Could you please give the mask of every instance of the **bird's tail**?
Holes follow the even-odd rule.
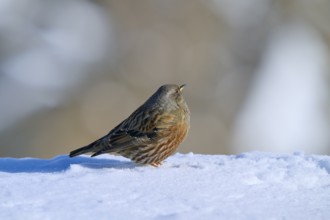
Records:
[[[103,138],[101,138],[93,142],[88,145],[77,149],[70,152],[69,157],[74,157],[85,153],[96,152],[100,151],[103,148],[104,142]]]
[[[70,152],[69,157],[74,157],[85,153],[90,152],[90,149],[91,151],[89,144],[88,146],[82,147],[78,149],[74,150]]]

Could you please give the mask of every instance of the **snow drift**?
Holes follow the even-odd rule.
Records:
[[[48,159],[26,158],[17,159],[13,158],[0,158],[0,219],[133,219],[289,219],[330,219],[330,156],[306,155],[302,153],[282,154],[252,152],[238,155],[213,155],[177,154],[167,159],[163,166],[156,168],[149,166],[137,166],[124,158],[117,156],[105,155],[95,158],[84,156],[73,158],[63,155]]]

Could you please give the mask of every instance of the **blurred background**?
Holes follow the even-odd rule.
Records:
[[[178,150],[183,153],[190,152],[208,154],[231,154],[249,151],[293,152],[298,151],[316,154],[330,154],[329,115],[329,89],[330,1],[322,0],[313,1],[295,0],[153,0],[94,0],[0,0],[0,157],[52,157],[85,145],[104,135],[146,100],[160,85],[168,83],[188,84],[183,93],[191,110],[191,129],[188,137]]]

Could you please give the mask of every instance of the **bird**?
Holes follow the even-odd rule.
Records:
[[[130,115],[107,134],[99,139],[86,146],[77,149],[70,152],[69,157],[73,157],[87,153],[92,153],[91,158],[106,153],[118,154],[129,159],[137,164],[144,165],[150,165],[155,167],[159,167],[165,159],[174,154],[180,144],[187,136],[190,126],[190,111],[182,94],[182,91],[186,84],[181,85],[171,84],[166,84],[159,87],[157,91]]]

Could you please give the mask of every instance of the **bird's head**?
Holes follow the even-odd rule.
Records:
[[[157,102],[158,100],[159,104],[164,106],[165,107],[169,107],[171,108],[181,106],[186,103],[185,102],[182,93],[183,88],[187,85],[186,84],[180,85],[171,84],[168,84],[161,86],[156,92],[154,95],[157,97]]]

